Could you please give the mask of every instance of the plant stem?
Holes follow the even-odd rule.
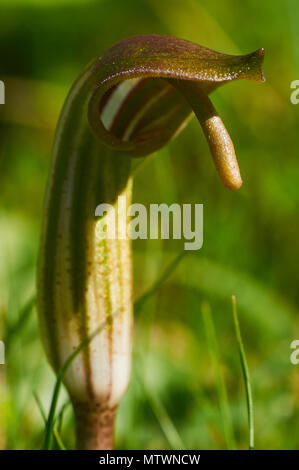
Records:
[[[102,408],[100,404],[82,403],[73,403],[76,422],[76,449],[85,450],[113,450],[114,432],[114,424],[116,412],[116,406],[114,409]]]

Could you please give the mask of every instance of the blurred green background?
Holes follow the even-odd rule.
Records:
[[[233,54],[246,53],[265,47],[264,73],[267,83],[235,82],[216,91],[211,99],[228,127],[235,145],[244,182],[239,192],[231,193],[222,186],[214,169],[202,132],[195,118],[176,140],[148,161],[135,180],[134,202],[204,203],[204,244],[201,250],[184,258],[170,277],[136,314],[134,364],[131,385],[121,404],[116,426],[116,447],[123,449],[167,449],[185,446],[190,449],[226,449],[228,418],[223,419],[225,404],[219,395],[219,369],[226,383],[235,446],[240,449],[248,446],[248,429],[244,386],[232,318],[231,295],[237,295],[240,321],[252,379],[257,449],[299,449],[299,367],[290,363],[290,342],[299,338],[298,295],[298,233],[299,175],[298,144],[299,108],[290,103],[290,82],[299,78],[299,3],[295,1],[220,0],[0,0],[0,79],[6,83],[6,104],[0,106],[0,182],[1,194],[0,227],[0,338],[6,344],[6,366],[0,365],[0,449],[39,449],[42,445],[44,424],[34,396],[37,392],[44,408],[48,410],[55,378],[48,365],[39,339],[35,309],[25,308],[35,291],[35,270],[43,200],[56,121],[68,89],[85,65],[109,45],[127,36],[146,33],[167,34],[185,38],[219,51]],[[166,240],[136,242],[134,263],[136,299],[160,276],[163,269],[176,255],[175,247]],[[74,440],[72,411],[67,406],[60,436],[70,449]],[[206,323],[208,308],[211,312],[217,336],[217,349]],[[68,401],[64,393],[60,405]]]

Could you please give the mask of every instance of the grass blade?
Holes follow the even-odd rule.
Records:
[[[246,392],[247,406],[248,419],[249,429],[249,449],[252,450],[254,449],[254,427],[253,404],[252,390],[251,386],[249,370],[245,352],[244,344],[243,344],[239,322],[238,317],[236,304],[236,300],[235,296],[232,296],[233,314],[234,323],[238,345],[241,363],[245,385]]]
[[[173,272],[184,257],[184,256],[190,252],[183,250],[173,259],[165,269],[162,273],[160,277],[153,283],[151,287],[136,300],[134,304],[134,312],[137,313],[139,312],[144,302],[150,297],[155,294],[160,287],[169,277]]]
[[[35,391],[33,394],[37,405],[40,412],[43,420],[46,424],[47,421],[47,418],[40,399],[37,393]],[[54,435],[58,446],[60,450],[67,450],[60,436],[58,429],[54,429],[53,432]],[[62,407],[60,414],[64,411],[66,404]]]
[[[62,407],[58,415],[57,420],[57,429],[60,435],[62,428],[64,416],[64,414],[67,408],[70,404],[70,401],[67,401]]]
[[[44,410],[40,399],[37,393],[35,392],[33,392],[34,398],[36,402],[38,408],[42,417],[43,420],[46,424],[47,418]]]
[[[67,450],[67,449],[64,444],[57,429],[55,427],[53,430],[53,434],[55,438],[60,450]]]
[[[221,363],[218,342],[210,306],[207,302],[202,304],[202,312],[205,330],[209,351],[213,366],[216,378],[219,404],[223,428],[227,449],[236,449],[233,427],[229,404],[225,381],[221,367]]]
[[[29,318],[34,307],[36,303],[36,299],[35,294],[21,309],[19,317],[16,323],[7,330],[6,336],[6,340],[5,341],[9,347],[12,337],[19,333],[19,332],[23,327],[26,323]]]
[[[142,380],[140,375],[138,373],[137,377],[143,392],[150,405],[157,420],[163,432],[168,443],[172,450],[185,450],[186,448],[177,430],[166,409],[163,403],[160,399],[158,395],[148,388],[147,384]]]

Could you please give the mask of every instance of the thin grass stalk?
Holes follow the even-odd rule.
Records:
[[[253,400],[252,389],[251,385],[249,369],[244,346],[242,338],[240,326],[238,316],[235,296],[232,296],[233,316],[234,323],[239,352],[242,369],[246,394],[246,399],[248,419],[249,433],[249,449],[254,450],[255,433],[254,432],[254,421]]]
[[[209,351],[211,357],[217,385],[218,398],[222,422],[227,449],[233,450],[236,449],[232,420],[224,375],[221,366],[221,362],[218,342],[211,310],[209,304],[205,302],[202,305],[202,312]]]

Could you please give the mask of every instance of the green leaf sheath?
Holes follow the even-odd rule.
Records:
[[[73,88],[67,100],[58,126],[45,206],[45,213],[39,260],[38,293],[38,305],[42,335],[51,364],[57,372],[69,355],[103,320],[107,320],[107,328],[73,363],[66,376],[66,384],[73,399],[81,401],[95,401],[116,404],[127,385],[129,375],[131,343],[132,309],[131,274],[131,248],[129,240],[99,239],[97,235],[95,211],[96,206],[103,202],[112,204],[117,208],[117,195],[124,195],[130,205],[131,193],[130,160],[106,148],[99,140],[95,139],[86,118],[86,85],[90,86],[90,73],[86,72]],[[112,314],[117,311],[119,316],[112,322]]]
[[[132,274],[131,243],[126,234],[128,219],[120,229],[116,223],[116,238],[112,238],[111,225],[107,224],[107,237],[100,237],[99,230],[112,218],[114,210],[121,219],[122,208],[118,206],[118,196],[123,196],[129,206],[132,192],[131,158],[149,155],[160,148],[180,132],[194,111],[208,140],[215,164],[225,185],[234,190],[241,185],[241,179],[232,144],[225,128],[209,99],[208,94],[223,83],[237,79],[263,80],[261,69],[263,49],[241,57],[222,54],[184,40],[165,36],[150,36],[131,37],[113,46],[89,64],[72,87],[64,105],[57,128],[45,201],[38,270],[38,308],[42,337],[50,363],[57,373],[75,348],[93,332],[102,321],[106,322],[106,327],[75,359],[66,373],[65,382],[74,403],[93,403],[104,409],[114,410],[126,388],[130,377],[132,334]],[[95,208],[102,203],[111,204],[112,209],[100,217],[95,217]]]

